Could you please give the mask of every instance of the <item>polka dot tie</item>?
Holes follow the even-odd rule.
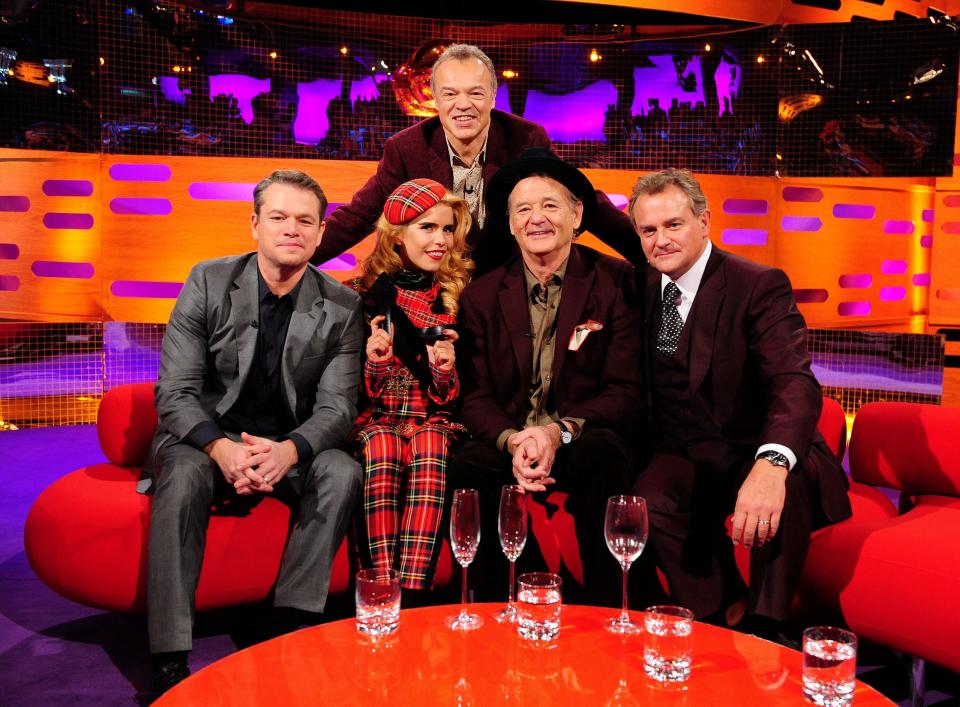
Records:
[[[670,357],[675,353],[683,324],[678,307],[681,300],[681,294],[678,287],[671,281],[664,287],[660,327],[658,334],[657,348],[660,353]]]

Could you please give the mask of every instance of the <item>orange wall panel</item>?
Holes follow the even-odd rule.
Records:
[[[30,202],[27,211],[0,211],[0,286],[15,280],[18,286],[0,290],[0,317],[49,320],[98,319],[161,323],[167,320],[178,288],[193,265],[200,260],[254,249],[249,227],[251,185],[277,167],[297,167],[316,176],[333,204],[346,202],[374,171],[374,162],[224,158],[92,156],[0,150],[3,179],[0,197],[22,196]],[[809,180],[703,175],[701,179],[713,212],[711,239],[719,246],[754,260],[784,268],[798,291],[801,309],[811,325],[826,327],[872,326],[903,323],[930,310],[931,322],[960,320],[960,300],[950,299],[960,286],[960,235],[947,232],[960,226],[960,180],[858,179]],[[619,170],[585,170],[595,184],[624,206],[639,172]],[[43,192],[49,179],[87,181],[92,186],[88,196],[51,196]],[[89,214],[93,224],[87,229],[56,229],[43,224],[51,213]],[[37,263],[87,264],[88,277],[37,276]],[[132,179],[113,170],[145,169],[159,170],[160,179]],[[349,258],[328,272],[342,281],[356,273]],[[198,198],[203,189],[233,189],[231,198]],[[369,238],[349,253],[361,259],[371,246]],[[582,237],[585,244],[605,249],[589,232]],[[929,295],[931,277],[934,292],[945,292],[938,300]]]

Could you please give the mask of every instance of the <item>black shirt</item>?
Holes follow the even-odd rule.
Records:
[[[279,441],[290,439],[297,446],[299,464],[312,459],[315,453],[305,439],[297,433],[286,434],[297,425],[284,394],[281,374],[282,364],[281,360],[289,325],[302,284],[302,278],[289,294],[279,297],[271,292],[258,269],[259,319],[254,325],[257,329],[257,343],[250,370],[235,404],[217,422],[203,422],[194,427],[187,436],[187,443],[201,450],[212,441],[226,436],[225,431],[236,433],[244,431],[252,435],[277,437]]]

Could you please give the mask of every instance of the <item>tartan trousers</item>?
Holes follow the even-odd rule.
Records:
[[[428,423],[414,429],[407,439],[393,425],[373,423],[359,430],[357,436],[361,444],[365,476],[364,491],[364,513],[372,565],[377,568],[397,568],[402,587],[409,589],[429,589],[431,582],[431,562],[438,536],[444,500],[448,451],[455,434],[452,429]]]

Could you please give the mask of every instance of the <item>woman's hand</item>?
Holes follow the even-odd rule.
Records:
[[[386,318],[384,315],[378,315],[372,319],[370,323],[371,329],[371,334],[366,343],[366,355],[369,360],[379,363],[387,361],[393,358],[392,337],[392,333],[380,327],[380,324],[384,322]]]
[[[453,369],[455,362],[455,352],[454,343],[458,338],[458,334],[452,329],[443,329],[444,338],[426,346],[429,363],[444,372],[448,372]]]

